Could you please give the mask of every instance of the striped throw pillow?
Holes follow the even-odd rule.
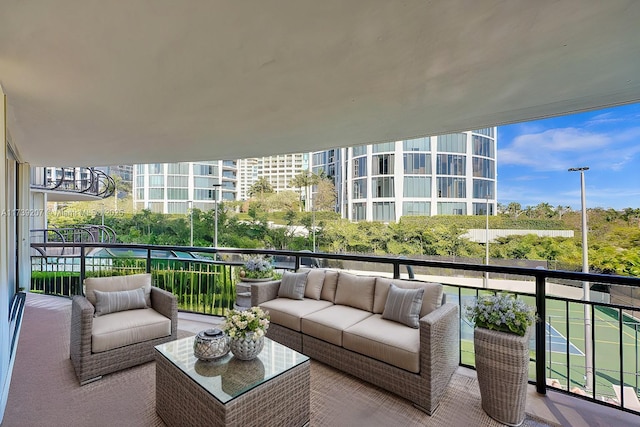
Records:
[[[410,289],[406,289],[400,288],[393,284],[390,284],[389,291],[382,316],[382,318],[395,321],[406,325],[413,328],[419,328],[419,318],[424,292],[424,288]]]
[[[142,287],[134,290],[106,292],[96,290],[94,291],[96,299],[95,316],[104,315],[110,313],[134,309],[147,308],[144,289]]]

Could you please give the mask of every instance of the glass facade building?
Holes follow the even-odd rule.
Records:
[[[221,201],[232,201],[237,199],[237,179],[238,172],[237,161],[224,161],[185,162],[177,163],[139,164],[134,166],[133,193],[135,210],[148,209],[156,213],[179,214],[186,214],[191,207],[205,211],[214,209],[216,200]]]
[[[324,172],[334,180],[338,195],[337,210],[345,218],[355,221],[372,221],[397,222],[401,216],[422,215],[485,215],[488,209],[491,216],[496,212],[497,142],[497,127],[452,134],[344,148],[312,153],[312,169],[314,173]]]

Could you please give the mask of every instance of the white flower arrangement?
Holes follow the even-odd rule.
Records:
[[[536,320],[535,309],[524,302],[507,294],[480,296],[475,305],[466,306],[466,315],[468,319],[478,327],[516,334],[520,336],[524,336],[528,327],[532,325]]]
[[[264,336],[269,326],[270,320],[269,314],[259,307],[252,307],[246,311],[232,310],[227,314],[223,328],[230,338],[246,338],[249,332],[253,332],[252,337],[254,341]]]

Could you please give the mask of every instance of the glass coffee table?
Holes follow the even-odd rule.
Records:
[[[256,359],[247,362],[237,359],[230,353],[216,361],[202,362],[193,355],[193,336],[155,346],[156,372],[156,412],[168,426],[220,426],[281,425],[300,426],[308,423],[310,415],[310,358],[265,337],[264,348]]]

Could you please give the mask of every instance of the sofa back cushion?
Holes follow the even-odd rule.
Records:
[[[306,287],[308,272],[303,272],[295,273],[288,271],[284,271],[278,291],[278,297],[299,300],[304,299],[305,287]]]
[[[343,272],[339,272],[338,281],[335,294],[335,304],[344,305],[372,312],[373,308],[376,277],[359,276]]]
[[[84,290],[86,298],[95,306],[96,302],[95,290],[106,292],[117,291],[124,291],[133,290],[143,287],[145,295],[145,302],[148,307],[151,307],[151,300],[150,296],[151,290],[151,274],[150,273],[140,274],[121,276],[102,277],[88,278],[84,279]]]
[[[422,306],[420,312],[420,319],[441,306],[443,293],[443,286],[439,283],[423,282],[377,277],[376,280],[373,313],[381,315],[384,311],[391,282],[398,287],[408,289],[423,288],[425,289],[422,301]]]
[[[339,272],[332,270],[324,270],[325,272],[324,280],[322,289],[320,299],[332,302],[335,302],[336,287],[337,287]]]
[[[304,293],[304,297],[317,300],[320,300],[321,296],[321,292],[323,287],[323,283],[325,279],[325,271],[320,269],[310,269],[308,271],[306,287]]]

